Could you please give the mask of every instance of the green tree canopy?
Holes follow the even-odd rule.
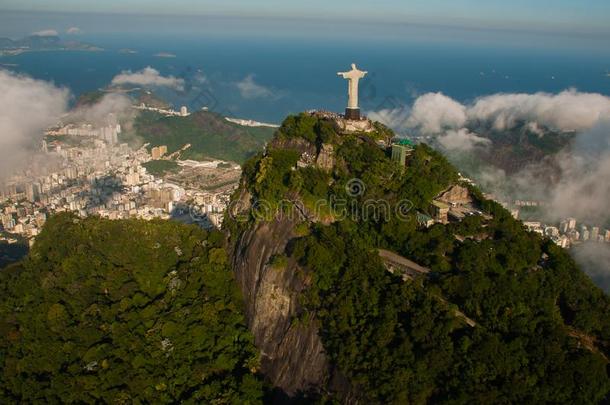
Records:
[[[219,235],[209,234],[197,228],[168,221],[159,221],[79,219],[71,215],[63,214],[50,218],[26,261],[0,272],[0,370],[0,401],[4,403],[99,403],[173,403],[182,401],[200,403],[258,403],[262,395],[262,384],[256,373],[257,356],[250,334],[245,326],[240,300]]]

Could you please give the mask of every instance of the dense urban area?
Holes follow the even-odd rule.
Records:
[[[44,162],[10,177],[0,188],[0,201],[2,234],[0,241],[11,244],[27,241],[31,245],[49,216],[54,213],[70,211],[82,217],[94,215],[111,219],[142,218],[175,218],[187,223],[197,223],[206,228],[218,228],[221,224],[224,210],[241,174],[239,164],[217,160],[199,161],[172,159],[167,156],[167,146],[150,147],[147,143],[135,149],[120,141],[121,125],[115,122],[105,126],[96,127],[89,123],[62,125],[47,129],[37,161]],[[157,112],[168,115],[188,116],[185,106],[179,112],[159,110]]]

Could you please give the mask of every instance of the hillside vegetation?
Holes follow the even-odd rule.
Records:
[[[224,235],[168,221],[81,219],[67,213],[51,217],[25,260],[0,271],[0,403],[252,403],[289,398],[306,403],[440,404],[605,403],[610,399],[610,298],[591,282],[564,250],[526,228],[497,203],[485,199],[479,190],[470,186],[469,193],[481,215],[468,215],[459,223],[420,225],[417,214],[433,214],[430,202],[460,178],[445,157],[424,144],[415,147],[405,168],[391,160],[389,151],[378,144],[393,134],[380,124],[373,133],[338,134],[331,121],[307,113],[288,117],[264,151],[248,159],[225,220]],[[201,111],[184,120],[143,115],[139,124],[160,140],[181,133],[193,140],[201,127],[224,129],[222,118]],[[407,258],[430,271],[407,277],[388,271],[378,249]],[[388,204],[390,210],[377,216],[370,214],[370,204]],[[210,135],[206,141],[221,148],[220,135]],[[264,393],[262,377],[275,388]],[[182,141],[157,143],[179,148]]]
[[[262,149],[263,145],[272,137],[275,129],[264,127],[247,127],[228,122],[221,116],[215,113],[203,111],[198,111],[186,117],[165,117],[154,112],[144,111],[139,114],[134,125],[134,134],[137,139],[146,143],[150,143],[150,147],[162,145],[167,145],[169,154],[182,149],[185,145],[190,144],[189,148],[179,154],[182,159],[204,160],[209,158],[226,160],[241,163]]]
[[[295,322],[315,322],[331,363],[349,380],[352,393],[364,403],[585,403],[594,404],[608,399],[610,387],[608,360],[610,353],[610,299],[586,277],[564,250],[526,229],[498,204],[484,199],[475,187],[470,191],[480,209],[490,217],[471,216],[459,223],[420,228],[414,211],[426,212],[433,197],[457,181],[456,171],[442,156],[425,145],[417,145],[407,168],[400,168],[386,152],[362,134],[342,135],[335,133],[327,121],[304,114],[287,119],[266,152],[245,163],[242,190],[235,195],[240,199],[250,197],[251,217],[227,222],[234,243],[239,246],[240,235],[260,228],[260,221],[275,221],[273,216],[260,217],[259,206],[285,211],[287,199],[306,209],[283,253],[275,256],[267,271],[277,271],[277,263],[297,263],[298,273],[308,288],[301,294],[300,305],[294,314]],[[410,200],[404,214],[382,217],[320,215],[307,201],[342,201],[362,213],[369,201],[383,199],[393,206]],[[377,248],[392,250],[432,270],[429,276],[406,281],[387,271],[377,253]],[[316,155],[329,143],[334,149],[334,166],[328,171],[316,164],[296,166],[304,150]],[[346,182],[357,177],[366,187],[358,196],[346,192]],[[328,398],[328,387],[319,387],[322,397]],[[472,327],[464,319],[474,320]]]
[[[134,220],[114,221],[99,219],[80,220],[71,215],[63,214],[50,218],[26,261],[0,271],[0,403],[258,403],[262,395],[262,384],[256,373],[257,355],[243,318],[241,300],[228,267],[221,235],[207,233],[197,228],[168,221],[147,222]]]

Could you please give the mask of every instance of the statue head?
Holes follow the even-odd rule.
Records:
[[[351,66],[353,70],[357,70],[356,65],[355,63],[352,63]]]

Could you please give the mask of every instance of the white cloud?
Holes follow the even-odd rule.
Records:
[[[522,93],[503,93],[477,98],[473,104],[464,105],[440,93],[428,93],[417,98],[412,107],[405,126],[424,134],[439,134],[450,129],[468,128],[473,129],[482,126],[503,130],[511,129],[523,124],[539,135],[543,135],[546,129],[565,131],[585,131],[595,126],[600,120],[610,117],[610,97],[596,93],[584,93],[569,89],[557,94],[543,93],[526,94]],[[368,115],[373,117],[383,119],[396,129],[403,129],[391,124],[402,123],[402,117],[398,114],[399,110],[404,114],[409,109],[401,108],[397,110],[382,110]]]
[[[128,71],[123,71],[112,79],[112,84],[114,85],[131,84],[145,86],[161,86],[170,87],[179,90],[183,90],[184,86],[184,80],[173,76],[163,76],[155,69],[149,66],[137,72]]]
[[[369,119],[380,122],[389,127],[396,129],[404,129],[410,114],[410,109],[407,107],[399,107],[392,109],[389,108],[376,111],[368,112],[367,115]]]
[[[470,151],[478,146],[483,147],[488,146],[492,143],[489,139],[481,137],[465,128],[462,128],[458,130],[448,130],[442,135],[438,137],[439,143],[445,148],[449,150],[462,151]]]
[[[556,166],[560,169],[561,176],[557,184],[551,188],[550,199],[553,213],[558,217],[574,216],[581,219],[590,219],[596,221],[606,221],[610,213],[608,209],[610,198],[610,120],[602,120],[594,128],[577,135],[574,144],[555,156]]]
[[[50,36],[57,36],[59,35],[57,31],[52,29],[46,29],[48,30],[43,30],[35,32],[34,32],[30,35],[35,36],[45,37]]]
[[[0,70],[0,118],[0,174],[5,174],[7,170],[22,162],[25,154],[29,153],[32,149],[37,147],[43,136],[44,129],[53,124],[66,112],[70,95],[67,89],[59,88],[50,83],[15,74],[4,70]]]
[[[82,32],[82,30],[78,27],[71,27],[66,30],[67,35],[68,34],[73,35],[81,34]]]
[[[153,55],[153,56],[161,58],[176,58],[176,55],[172,53],[164,52],[160,52]]]
[[[236,83],[236,87],[237,87],[242,97],[246,99],[265,98],[275,98],[276,96],[272,90],[262,85],[255,82],[253,74],[250,74],[241,81]]]
[[[583,219],[589,219],[601,221],[609,216],[608,205],[610,197],[610,152],[599,157],[594,161],[589,161],[586,156],[571,156],[560,162],[563,175],[557,185],[553,188],[550,201],[554,214],[559,217],[574,216]]]
[[[463,105],[441,93],[428,93],[416,99],[413,105],[410,116],[407,123],[407,127],[417,128],[420,132],[428,134],[437,134],[446,129],[457,129],[463,127],[467,120],[466,109]]]
[[[66,119],[67,121],[84,122],[100,125],[106,125],[111,114],[115,116],[119,121],[124,122],[131,118],[133,112],[131,108],[132,102],[125,94],[109,93],[102,97],[102,99],[92,105],[83,106],[71,111],[69,115]]]
[[[535,123],[545,127],[565,131],[570,130],[581,131],[593,127],[601,117],[610,115],[610,98],[600,94],[592,93],[583,93],[570,89],[557,94],[542,93],[528,94],[500,94],[479,98],[473,105],[468,108],[468,114],[470,119],[489,123],[498,130],[510,129],[521,123]]]
[[[591,277],[595,284],[604,290],[608,294],[610,294],[610,245],[606,243],[584,243],[571,250],[575,259],[582,269]]]
[[[545,135],[546,131],[536,122],[531,122],[527,124],[527,129],[531,132],[539,136],[539,137],[543,137]]]

